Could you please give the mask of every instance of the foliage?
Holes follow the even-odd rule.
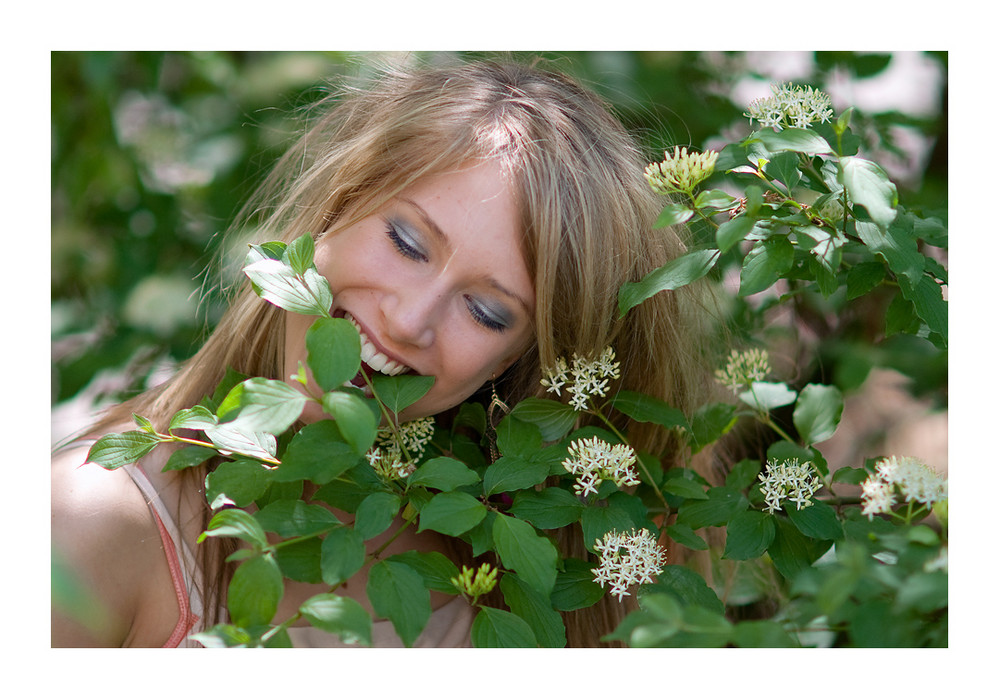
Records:
[[[653,295],[732,272],[740,281],[730,312],[742,344],[717,376],[733,393],[732,401],[713,401],[688,415],[636,391],[606,396],[606,380],[615,378],[613,351],[599,358],[567,358],[544,379],[554,398],[530,399],[514,407],[496,428],[497,460],[487,458],[491,439],[481,405],[464,404],[452,426],[435,426],[431,441],[416,448],[394,416],[429,390],[429,377],[362,375],[372,395],[344,384],[360,371],[359,338],[351,323],[330,317],[325,281],[314,271],[310,237],[252,248],[243,268],[261,297],[283,308],[318,317],[307,335],[308,362],[324,393],[315,396],[279,380],[229,376],[213,397],[177,414],[164,434],[137,415],[137,430],[103,437],[88,456],[110,470],[134,461],[162,443],[184,443],[167,468],[186,468],[218,453],[227,458],[207,479],[207,496],[216,513],[203,537],[236,537],[243,543],[228,597],[231,622],[198,636],[208,646],[288,646],[287,627],[301,620],[353,642],[370,643],[372,618],[358,603],[336,591],[367,562],[373,562],[366,593],[376,613],[390,620],[405,644],[413,644],[430,615],[429,590],[465,596],[478,610],[471,636],[475,646],[563,646],[566,638],[558,612],[593,605],[602,595],[635,595],[639,608],[606,637],[633,646],[947,646],[947,492],[941,479],[930,497],[893,482],[895,507],[874,504],[868,487],[891,461],[875,454],[862,465],[830,466],[818,445],[836,433],[853,380],[834,382],[807,365],[797,382],[775,381],[766,355],[775,310],[792,308],[792,318],[849,316],[849,308],[871,300],[884,310],[882,359],[899,349],[941,359],[947,348],[946,268],[934,251],[946,248],[946,220],[903,204],[899,188],[866,150],[850,109],[834,117],[817,108],[813,118],[763,127],[707,156],[676,150],[648,172],[652,187],[668,197],[659,224],[690,226],[695,243],[687,254],[620,290],[619,311],[623,315]],[[413,551],[380,559],[385,543],[369,553],[364,542],[387,531],[397,516],[405,526],[461,538],[478,554],[493,551],[497,568],[462,572],[443,556]],[[691,466],[695,455],[751,423],[763,427],[763,453],[730,464],[724,485],[709,485]],[[676,434],[688,462],[665,470],[649,455],[634,454],[609,418],[614,411]],[[836,375],[855,377],[873,366],[871,338],[843,333]],[[287,579],[326,583],[330,591],[307,600],[290,619],[274,619]],[[728,583],[695,566],[664,565],[657,543],[707,552]],[[587,561],[565,556],[555,547],[553,529],[579,524],[591,553]],[[380,424],[398,451],[394,469],[375,469]],[[288,435],[289,428],[309,402],[318,403],[330,418]],[[479,598],[496,582],[508,609],[488,607]],[[581,413],[595,416],[602,427],[577,428]],[[323,503],[354,516],[343,523]],[[302,498],[305,483],[319,487],[312,499]],[[758,612],[748,618],[740,612],[750,602]]]

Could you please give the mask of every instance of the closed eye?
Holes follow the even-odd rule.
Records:
[[[501,333],[505,332],[509,326],[508,322],[500,316],[501,315],[469,296],[465,296],[465,301],[468,309],[474,321],[490,331]]]
[[[386,234],[399,253],[410,260],[425,262],[429,259],[415,243],[409,235],[405,233],[403,229],[390,221],[386,221],[386,225],[387,229]]]

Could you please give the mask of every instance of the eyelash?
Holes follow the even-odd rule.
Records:
[[[392,222],[386,222],[386,235],[399,253],[407,259],[420,262],[427,262],[427,256],[414,246],[406,241]],[[508,329],[506,324],[494,318],[469,296],[464,296],[465,303],[474,321],[486,329],[500,334]]]
[[[391,222],[387,222],[387,235],[390,240],[399,253],[410,260],[426,262],[427,258],[421,251],[406,241],[400,234],[397,228]]]

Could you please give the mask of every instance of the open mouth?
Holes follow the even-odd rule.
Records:
[[[394,376],[413,371],[410,367],[388,357],[377,348],[366,335],[358,323],[347,311],[341,313],[344,318],[352,323],[359,333],[361,342],[361,354],[362,370],[370,376],[374,373],[378,373],[388,376]],[[366,382],[360,372],[354,379],[349,382],[351,385],[362,388],[366,387]]]

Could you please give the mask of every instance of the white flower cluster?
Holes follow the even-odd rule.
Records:
[[[710,176],[713,172],[719,153],[715,151],[708,151],[701,153],[688,153],[687,148],[675,147],[673,154],[667,151],[663,162],[649,164],[644,172],[646,178],[651,188],[657,193],[666,195],[677,192],[692,193],[695,186]]]
[[[726,364],[725,368],[716,370],[715,375],[717,381],[728,388],[736,394],[752,385],[756,381],[763,381],[770,372],[769,358],[767,350],[755,349],[744,351],[732,350]]]
[[[374,445],[366,455],[367,460],[379,476],[386,480],[406,478],[416,469],[416,465],[433,435],[434,429],[434,417],[426,417],[398,425],[399,440],[390,428],[379,428]]]
[[[609,479],[620,487],[640,484],[635,468],[636,454],[630,446],[622,444],[612,445],[596,437],[573,441],[568,448],[569,456],[562,464],[566,471],[578,477],[574,486],[574,492],[581,496],[597,493],[597,489],[604,479]]]
[[[796,509],[800,510],[811,505],[811,496],[823,485],[811,461],[800,464],[797,458],[793,458],[782,462],[768,461],[765,471],[758,476],[767,506],[768,512],[772,514],[781,507],[783,501],[787,500],[795,503]]]
[[[628,594],[628,586],[646,583],[652,583],[666,565],[667,559],[665,550],[658,545],[654,537],[645,528],[637,532],[622,533],[613,530],[605,534],[604,538],[596,540],[594,548],[600,554],[600,566],[594,570],[594,581],[602,586],[609,585],[611,594],[617,596],[619,601]]]
[[[570,397],[570,405],[577,411],[586,411],[588,399],[593,396],[603,397],[607,394],[609,380],[620,378],[620,368],[612,348],[608,347],[594,360],[583,358],[574,353],[571,366],[561,357],[557,359],[555,368],[546,369],[540,383],[547,388],[547,392],[560,396],[564,386]]]
[[[772,96],[755,100],[750,103],[749,112],[744,115],[758,121],[763,129],[769,127],[777,131],[787,127],[806,128],[814,122],[824,123],[831,120],[833,115],[831,99],[827,94],[810,87],[802,87],[787,83],[783,85],[771,85]]]
[[[905,500],[918,502],[928,506],[947,499],[947,481],[926,464],[910,457],[897,458],[890,457],[876,462],[874,474],[862,484],[862,513],[872,519],[875,514],[888,514],[897,503],[897,493]]]

